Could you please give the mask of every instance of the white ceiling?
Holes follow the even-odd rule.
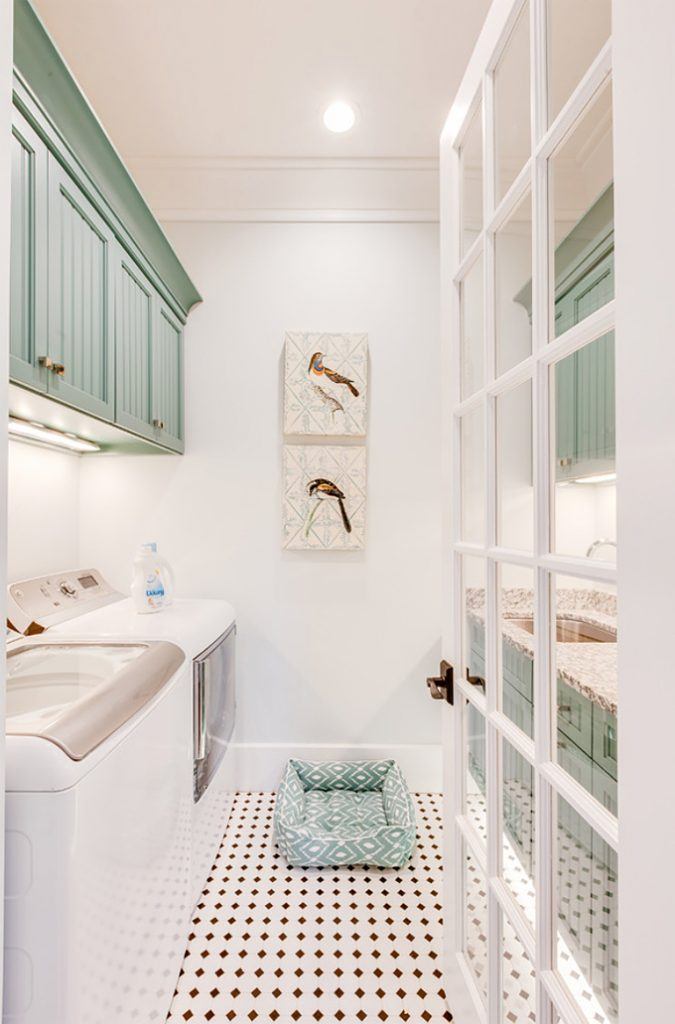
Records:
[[[229,157],[304,158],[434,158],[439,134],[489,5],[489,0],[34,0],[35,6],[124,158],[218,158]],[[349,98],[359,106],[360,122],[347,136],[332,136],[321,126],[320,111],[335,97]]]

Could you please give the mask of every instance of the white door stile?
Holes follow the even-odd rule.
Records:
[[[525,0],[495,0],[441,139],[441,174],[455,177],[442,183],[449,201],[442,219],[443,285],[448,294],[444,341],[452,350],[447,363],[453,376],[445,383],[451,398],[449,458],[444,477],[449,486],[450,523],[445,535],[450,544],[454,578],[448,584],[452,627],[444,639],[444,651],[455,666],[455,709],[446,709],[445,741],[453,745],[448,776],[455,793],[446,799],[446,821],[456,878],[447,882],[446,893],[462,902],[462,850],[466,849],[486,876],[488,900],[488,1004],[484,1009],[463,951],[463,907],[451,907],[452,927],[446,929],[446,963],[457,961],[470,988],[481,1022],[501,1024],[501,918],[509,920],[536,972],[536,1011],[538,1024],[554,1024],[554,1009],[564,1024],[585,1024],[582,1013],[556,972],[556,914],[554,906],[555,801],[559,792],[612,848],[618,849],[617,820],[556,764],[553,723],[554,574],[616,584],[616,568],[611,564],[550,553],[552,490],[550,410],[551,366],[614,328],[615,312],[613,300],[556,339],[549,339],[553,310],[552,286],[553,244],[550,238],[548,161],[611,75],[611,40],[602,49],[551,126],[547,126],[546,45],[546,0],[530,0],[530,38],[532,154],[496,208],[493,73]],[[532,553],[499,546],[496,530],[496,397],[530,380],[532,391],[533,445],[533,480],[536,499]],[[498,378],[495,374],[495,235],[530,190],[532,198],[532,355]],[[531,741],[498,707],[497,683],[500,673],[500,566],[527,566],[534,571],[535,615],[534,658],[535,738]],[[536,920],[534,930],[502,878],[501,820],[502,788],[501,746],[504,739],[533,767],[537,819],[535,864]],[[461,540],[461,425],[464,415],[483,407],[486,459],[485,535],[483,543]],[[462,676],[463,591],[462,570],[464,556],[480,557],[485,566],[485,627],[486,695],[479,694]],[[481,255],[483,259],[484,386],[464,400],[460,399],[460,288]],[[463,257],[459,255],[460,141],[478,102],[482,103],[483,228]],[[485,723],[488,844],[486,850],[463,809],[464,768],[463,704],[467,701],[483,714]]]

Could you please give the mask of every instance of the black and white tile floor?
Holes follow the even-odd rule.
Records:
[[[402,870],[361,868],[313,869],[289,868],[275,847],[272,839],[273,794],[237,794],[225,837],[192,922],[192,932],[169,1017],[171,1024],[275,1022],[289,1024],[404,1022],[434,1024],[451,1020],[442,986],[441,797],[435,794],[417,795],[419,847],[411,864]]]

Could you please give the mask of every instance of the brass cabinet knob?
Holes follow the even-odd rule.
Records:
[[[164,421],[160,419],[153,419],[153,426],[158,429],[163,430],[165,426]]]
[[[51,367],[52,372],[62,377],[65,373],[65,365],[58,363],[54,363]]]
[[[40,356],[38,359],[38,364],[43,368],[51,370],[53,367],[53,360],[48,356]]]

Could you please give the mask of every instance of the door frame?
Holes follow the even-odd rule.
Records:
[[[546,0],[529,1],[532,147],[530,157],[500,201],[496,203],[494,140],[491,131],[494,103],[492,74],[527,0],[494,0],[442,133],[440,146],[442,339],[445,412],[443,430],[445,514],[443,536],[444,591],[443,652],[447,661],[461,666],[462,590],[460,567],[463,556],[479,555],[486,561],[487,675],[496,678],[496,629],[489,626],[497,621],[497,565],[502,561],[531,568],[535,576],[535,740],[527,738],[499,711],[495,686],[488,685],[485,700],[455,672],[456,707],[444,715],[445,786],[446,940],[445,965],[449,1004],[459,1022],[477,1020],[500,1024],[500,962],[494,953],[488,961],[488,1009],[478,999],[462,949],[463,903],[461,860],[465,842],[485,875],[488,894],[488,936],[496,955],[500,938],[499,917],[506,916],[536,971],[536,1011],[538,1024],[552,1024],[554,1007],[566,1024],[583,1024],[584,1017],[556,974],[554,895],[554,801],[560,794],[612,849],[618,850],[619,822],[556,764],[552,728],[551,643],[545,632],[551,616],[550,578],[555,573],[611,584],[617,581],[616,566],[550,553],[550,369],[553,364],[615,328],[616,303],[613,299],[556,339],[548,340],[554,300],[550,280],[553,246],[549,238],[549,158],[612,74],[612,39],[605,44],[553,122],[548,126],[546,74]],[[495,406],[497,396],[531,379],[533,408],[533,469],[536,504],[532,555],[498,546],[495,509],[496,483],[486,472],[486,537],[481,545],[460,539],[460,418],[473,409],[484,408],[487,466],[494,466]],[[494,235],[530,191],[532,196],[533,354],[497,378],[494,357]],[[507,740],[534,768],[537,829],[535,887],[540,896],[534,933],[499,877],[499,737]],[[457,708],[465,699],[479,709],[486,719],[488,831],[493,837],[485,854],[474,844],[461,801],[463,766],[463,716]],[[468,398],[460,398],[460,284],[479,257],[483,256],[484,385]],[[482,104],[483,228],[464,254],[460,253],[460,146],[478,102]],[[474,1006],[459,1015],[455,1007],[466,1002],[467,987]],[[622,777],[627,770],[622,752]],[[619,722],[623,742],[623,714]]]

